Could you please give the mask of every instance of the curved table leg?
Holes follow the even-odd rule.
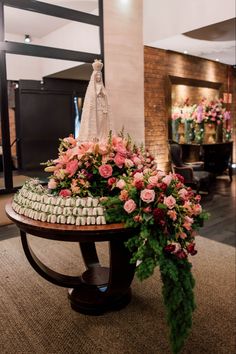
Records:
[[[52,283],[62,287],[66,287],[70,288],[73,287],[77,287],[82,283],[81,281],[81,277],[75,276],[70,276],[66,275],[56,272],[45,265],[44,265],[34,253],[30,246],[28,242],[26,233],[22,231],[20,231],[21,236],[21,240],[25,255],[31,265],[39,275],[40,275],[45,279]]]
[[[117,237],[110,241],[110,268],[101,267],[98,259],[94,242],[81,244],[81,250],[85,264],[88,269],[80,276],[70,276],[56,272],[45,265],[41,261],[34,253],[30,246],[25,232],[20,231],[22,244],[25,254],[29,262],[36,272],[51,283],[64,287],[70,288],[69,293],[69,297],[72,309],[84,314],[95,315],[100,315],[108,311],[119,310],[127,305],[131,299],[131,291],[130,287],[134,274],[135,266],[130,264],[130,256],[128,251],[124,244],[124,240]]]

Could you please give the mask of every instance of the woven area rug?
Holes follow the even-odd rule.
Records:
[[[141,283],[135,278],[132,284],[133,297],[131,302],[125,309],[102,316],[87,316],[74,312],[70,307],[67,297],[67,289],[61,288],[51,284],[42,278],[33,270],[24,256],[19,237],[12,237],[0,241],[0,337],[0,354],[63,354],[95,354],[99,353],[114,354],[169,354],[168,329],[165,319],[165,312],[161,292],[161,285],[158,268],[151,278]],[[197,306],[193,319],[193,327],[182,353],[195,354],[206,353],[213,354],[234,354],[235,348],[235,248],[200,237],[197,240],[199,254],[192,258],[194,276],[196,280],[196,286],[195,291]],[[75,243],[56,242],[32,237],[32,247],[40,258],[56,270],[71,274],[79,274],[83,269],[79,248]],[[107,264],[107,243],[100,243],[97,248],[103,264]],[[9,229],[12,236],[19,234],[13,224]]]

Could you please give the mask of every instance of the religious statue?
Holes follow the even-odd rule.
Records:
[[[81,142],[85,141],[102,140],[107,139],[108,135],[111,130],[115,133],[111,123],[110,117],[110,113],[106,89],[105,88],[103,83],[102,74],[101,69],[102,71],[103,63],[99,60],[95,60],[93,64],[93,72],[91,76],[90,81],[86,93],[82,112],[81,123],[78,140]]]

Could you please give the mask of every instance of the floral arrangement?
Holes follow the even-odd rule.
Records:
[[[176,121],[176,120],[183,123],[187,120],[188,121],[192,121],[195,117],[194,113],[195,113],[197,106],[196,104],[190,106],[189,99],[188,97],[184,102],[180,103],[175,103],[172,107],[172,112],[171,116],[172,120]]]
[[[171,173],[167,174],[157,169],[154,159],[149,152],[132,144],[130,137],[126,137],[122,134],[115,136],[110,135],[106,141],[80,143],[71,136],[61,140],[58,158],[47,162],[45,170],[53,174],[49,177],[48,188],[52,195],[85,197],[87,196],[98,197],[105,210],[105,217],[107,223],[122,222],[126,226],[136,230],[136,234],[125,243],[131,254],[131,262],[135,264],[137,277],[141,280],[145,279],[152,275],[156,266],[159,266],[163,284],[163,297],[167,312],[167,317],[170,328],[170,337],[173,353],[179,353],[189,333],[192,322],[192,313],[195,307],[193,288],[194,284],[189,257],[196,254],[195,237],[196,233],[208,215],[202,209],[199,195],[195,195],[191,189],[186,187],[181,176]]]
[[[207,101],[204,97],[199,104],[195,104],[191,105],[189,102],[189,97],[182,103],[175,103],[172,108],[172,120],[178,120],[183,123],[187,120],[193,121],[197,123],[202,123],[202,122],[219,124],[223,122],[229,121],[231,117],[230,111],[227,110],[225,105],[223,99],[219,99]]]
[[[202,111],[202,115],[198,115],[198,117],[197,122],[199,119],[201,123],[201,118],[205,123],[216,124],[220,124],[229,120],[230,120],[230,112],[226,110],[225,104],[224,103],[222,99],[213,100],[209,102],[205,99],[203,99],[198,107],[198,112]]]

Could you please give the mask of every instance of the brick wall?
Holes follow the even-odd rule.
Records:
[[[232,112],[232,125],[234,125],[234,143],[236,142],[235,138],[236,125],[235,127],[236,96],[235,69],[224,64],[200,58],[146,46],[144,48],[144,83],[145,123],[145,145],[155,156],[160,169],[168,170],[169,168],[167,139],[168,141],[168,127],[170,115],[171,101],[171,86],[168,82],[168,75],[191,79],[218,83],[222,83],[221,92],[227,92],[228,86],[228,70],[230,70],[230,76],[234,75],[234,79],[230,79],[230,90],[233,94],[233,103],[230,108]],[[214,94],[215,90],[210,90],[210,95]],[[201,89],[198,96],[201,97]],[[204,96],[205,87],[202,91]],[[234,162],[236,160],[234,155]]]

